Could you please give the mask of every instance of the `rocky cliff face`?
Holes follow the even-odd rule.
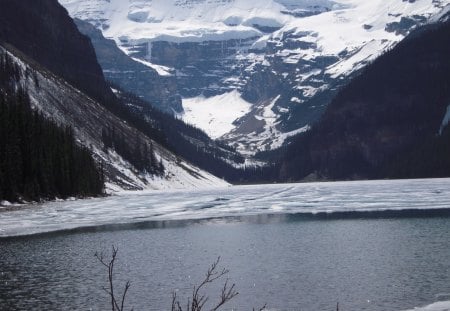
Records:
[[[229,124],[230,130],[220,138],[248,154],[280,146],[287,137],[305,130],[318,119],[338,89],[344,85],[371,61],[403,39],[411,29],[426,22],[441,11],[448,2],[441,0],[424,0],[420,1],[382,0],[373,1],[357,0],[305,0],[299,1],[277,0],[266,0],[255,3],[249,0],[160,1],[140,0],[123,1],[119,0],[59,0],[73,16],[87,21],[102,31],[105,37],[110,38],[129,56],[140,60],[151,66],[161,66],[176,80],[177,92],[182,96],[184,109],[179,115],[188,120],[204,120],[198,116],[192,115],[192,111],[202,111],[189,106],[191,98],[214,98],[237,90],[245,101],[251,105],[251,109],[239,111],[237,118]],[[209,122],[198,121],[194,124],[207,130],[220,116],[205,105],[204,112],[212,112]],[[153,102],[158,105],[156,97]]]
[[[172,113],[178,113],[182,112],[182,99],[178,92],[177,81],[174,75],[169,72],[159,71],[145,62],[140,62],[131,58],[121,50],[117,46],[113,40],[105,39],[100,30],[87,22],[77,19],[75,21],[79,31],[89,37],[95,49],[98,60],[103,70],[104,75],[107,80],[127,90],[144,99],[164,111]]]

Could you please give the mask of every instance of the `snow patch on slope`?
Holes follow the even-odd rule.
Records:
[[[153,69],[161,76],[173,76],[173,72],[175,70],[169,67],[155,64],[154,64],[148,61],[145,61],[138,58],[134,58],[134,56],[132,59],[148,67]]]
[[[229,132],[235,128],[234,122],[248,113],[251,108],[251,104],[242,99],[241,94],[236,90],[231,92],[208,98],[202,96],[193,98],[183,99],[184,114],[181,116],[184,121],[197,127],[203,130],[211,137],[215,139]]]

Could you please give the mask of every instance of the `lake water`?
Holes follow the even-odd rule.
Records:
[[[299,310],[310,311],[335,310],[338,301],[341,310],[409,310],[450,311],[450,179],[420,180],[330,183],[253,186],[206,190],[133,194],[94,200],[53,203],[0,213],[0,310],[108,310],[108,298],[102,289],[107,283],[107,273],[94,257],[95,252],[103,250],[106,255],[113,244],[119,247],[117,267],[117,284],[122,286],[127,279],[133,281],[128,298],[135,310],[170,310],[171,292],[176,290],[180,298],[187,297],[212,262],[220,255],[222,266],[230,270],[229,277],[240,293],[224,310],[250,310],[266,304],[270,310]],[[213,287],[207,293],[213,300],[217,299],[219,288]]]

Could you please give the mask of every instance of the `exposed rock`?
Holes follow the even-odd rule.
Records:
[[[175,76],[160,76],[156,70],[139,62],[132,59],[117,47],[114,41],[104,38],[100,30],[88,23],[78,19],[75,20],[80,32],[90,37],[96,52],[97,58],[103,70],[106,79],[151,103],[155,107],[167,112],[171,113],[175,112],[179,113],[183,111],[181,97],[178,93],[177,82]]]

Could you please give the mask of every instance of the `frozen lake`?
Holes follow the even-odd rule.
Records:
[[[140,193],[100,199],[51,203],[0,213],[0,310],[106,310],[109,302],[102,289],[106,279],[106,273],[93,256],[97,250],[108,250],[113,243],[119,247],[118,282],[133,280],[129,301],[135,310],[169,310],[172,290],[178,290],[179,296],[186,297],[213,260],[221,255],[223,265],[231,270],[229,277],[234,281],[240,294],[225,310],[250,310],[266,303],[271,310],[299,310],[310,311],[333,310],[339,300],[342,310],[369,310],[380,311],[397,310],[450,311],[450,179],[378,181],[248,186],[192,191]]]
[[[0,237],[25,235],[90,227],[108,226],[121,227],[132,224],[169,220],[192,220],[248,216],[252,215],[295,214],[315,215],[320,216],[346,213],[412,210],[450,209],[450,179],[431,179],[424,180],[373,181],[290,184],[241,186],[184,191],[134,193],[96,199],[49,203],[27,207],[20,210],[7,211],[0,214]]]

